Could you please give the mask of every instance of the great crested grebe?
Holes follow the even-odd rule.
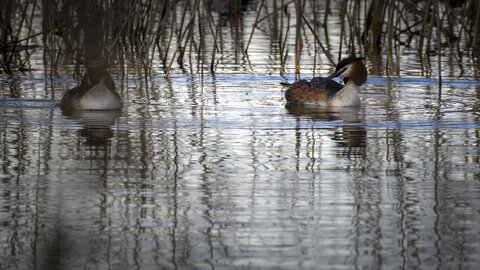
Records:
[[[351,56],[340,61],[336,68],[335,72],[326,78],[322,77],[315,77],[309,82],[305,80],[300,80],[294,83],[285,93],[285,98],[289,104],[293,104],[312,105],[326,107],[347,107],[360,106],[361,102],[358,93],[359,87],[365,83],[367,79],[367,70],[362,61],[365,59]],[[340,84],[330,79],[340,76],[345,80],[346,85]]]
[[[120,96],[115,90],[115,85],[110,75],[103,64],[97,63],[91,63],[87,65],[87,70],[80,85],[67,91],[60,102],[60,107],[65,110],[117,110],[122,108],[122,104]]]

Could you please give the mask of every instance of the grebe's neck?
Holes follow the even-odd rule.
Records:
[[[353,106],[360,106],[361,102],[359,96],[359,90],[360,86],[356,84],[353,80],[350,79],[346,85],[338,92],[332,98],[330,102],[328,102],[330,106],[346,107]]]

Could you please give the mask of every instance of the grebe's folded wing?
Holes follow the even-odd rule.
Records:
[[[91,85],[79,85],[67,91],[62,98],[61,102],[60,103],[60,107],[65,108],[74,106],[73,104],[82,97],[91,89]]]
[[[325,77],[315,77],[310,82],[313,89],[323,89],[327,94],[327,98],[329,98],[333,96],[345,86],[333,80],[329,79]]]

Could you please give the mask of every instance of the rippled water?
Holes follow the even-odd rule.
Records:
[[[56,105],[62,94],[76,82],[67,75],[51,80],[31,74],[16,80],[1,80],[0,115],[0,268],[15,269],[55,268],[74,269],[188,269],[192,268],[341,269],[373,268],[396,269],[476,269],[480,264],[480,106],[480,83],[470,78],[444,78],[440,89],[437,80],[407,75],[415,63],[403,65],[402,77],[371,76],[361,92],[362,108],[331,111],[312,108],[286,107],[280,82],[293,80],[293,76],[282,77],[271,67],[253,61],[253,71],[220,72],[215,75],[186,75],[176,71],[167,81],[161,76],[150,77],[147,82],[132,75],[126,80],[115,79],[126,106],[119,114],[87,112],[65,116]],[[264,57],[261,51],[252,50],[251,57]]]

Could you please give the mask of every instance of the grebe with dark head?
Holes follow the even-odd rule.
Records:
[[[326,107],[349,107],[360,106],[361,102],[358,93],[359,87],[365,83],[367,79],[367,70],[362,61],[365,59],[351,56],[340,61],[334,73],[327,77],[315,77],[309,82],[305,80],[300,80],[294,83],[285,93],[285,98],[289,104],[293,104],[310,105]],[[331,79],[335,77],[340,77],[344,79],[345,85],[339,84]]]
[[[60,107],[64,110],[118,110],[122,108],[122,104],[120,96],[115,90],[115,86],[111,77],[104,64],[98,62],[87,64],[87,70],[82,80],[81,85],[73,88],[67,91],[61,100]]]

